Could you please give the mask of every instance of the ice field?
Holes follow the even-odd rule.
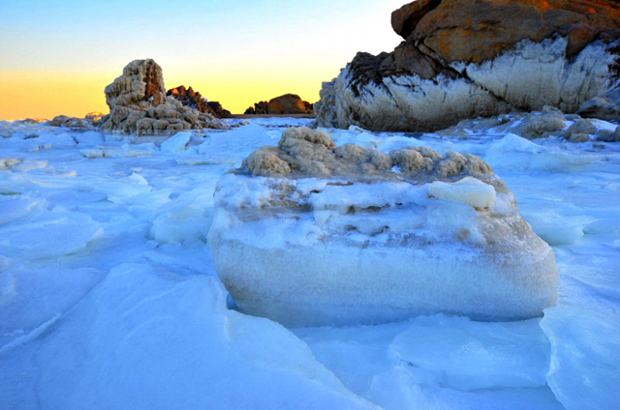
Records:
[[[529,141],[508,132],[472,131],[468,138],[442,137],[438,134],[373,133],[354,127],[347,130],[324,129],[338,145],[352,143],[386,152],[411,145],[427,146],[443,154],[450,150],[478,155],[488,162],[514,193],[522,215],[537,234],[553,247],[561,277],[559,305],[546,310],[543,318],[512,322],[477,322],[465,317],[434,315],[375,326],[286,328],[276,322],[227,309],[227,293],[216,273],[207,238],[213,214],[213,194],[218,178],[262,145],[276,145],[285,127],[307,125],[308,119],[269,118],[246,121],[238,128],[177,134],[168,138],[107,135],[94,131],[77,131],[24,122],[0,122],[0,409],[219,409],[223,408],[294,409],[618,409],[620,393],[620,144],[595,141],[572,143],[556,138]],[[595,120],[597,128],[613,130],[616,125]]]

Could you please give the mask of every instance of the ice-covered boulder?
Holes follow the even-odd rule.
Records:
[[[382,131],[433,131],[454,125],[463,119],[497,115],[507,112],[541,110],[544,105],[554,106],[566,113],[583,112],[591,116],[617,117],[620,95],[620,5],[617,0],[549,1],[529,0],[507,1],[475,0],[417,0],[392,13],[392,25],[395,31],[405,39],[393,52],[378,54],[358,53],[337,78],[323,84],[320,102],[315,104],[318,126],[347,128],[351,125]]]
[[[259,148],[244,161],[241,168],[222,176],[216,189],[214,216],[208,239],[219,275],[241,312],[275,319],[288,326],[368,324],[406,319],[413,316],[441,312],[486,320],[514,320],[538,316],[557,301],[558,274],[552,249],[535,234],[519,214],[513,194],[485,162],[473,155],[450,151],[443,156],[427,147],[409,147],[385,153],[351,144],[336,146],[328,134],[304,128],[292,128],[283,132],[279,145]]]
[[[171,134],[190,129],[213,128],[224,128],[224,124],[209,114],[203,113],[185,105],[172,96],[167,96],[161,67],[151,59],[135,60],[125,67],[122,75],[105,88],[106,101],[111,110],[101,126],[103,131],[119,131],[126,134],[133,133],[140,135]]]

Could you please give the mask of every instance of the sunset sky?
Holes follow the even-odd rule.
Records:
[[[163,69],[166,88],[189,85],[211,100],[219,101],[233,113],[241,113],[255,102],[294,92],[310,102],[318,101],[321,82],[333,79],[358,50],[376,53],[392,50],[402,39],[391,30],[390,13],[404,4],[407,0],[342,0],[291,1],[259,0],[160,1],[154,0],[88,2],[74,0],[56,1],[4,0],[0,6],[0,119],[51,118],[59,114],[81,117],[91,111],[108,112],[103,89],[119,75],[126,64],[135,59],[153,58]]]

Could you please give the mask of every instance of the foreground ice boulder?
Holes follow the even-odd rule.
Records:
[[[223,175],[216,188],[214,218],[208,237],[218,273],[240,311],[276,320],[288,326],[366,324],[400,320],[416,315],[444,312],[485,320],[514,320],[538,316],[557,301],[558,274],[552,249],[535,234],[519,214],[513,195],[485,162],[475,156],[449,152],[444,157],[429,148],[412,147],[385,153],[351,144],[336,147],[327,134],[305,128],[292,128],[285,131],[277,147],[262,147],[250,155],[240,169]]]

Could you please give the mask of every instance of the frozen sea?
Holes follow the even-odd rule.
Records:
[[[20,122],[0,122],[0,409],[529,409],[618,409],[620,405],[620,143],[588,142],[576,144],[555,138],[527,141],[507,131],[471,132],[467,139],[430,134],[375,133],[352,127],[348,130],[326,130],[337,144],[353,143],[385,151],[410,145],[426,145],[442,153],[451,150],[479,155],[490,164],[516,196],[521,213],[539,235],[554,248],[561,277],[559,305],[545,311],[545,317],[518,322],[476,322],[464,317],[431,315],[379,326],[286,328],[270,320],[248,316],[227,308],[227,293],[217,275],[206,239],[213,211],[213,194],[218,178],[261,145],[276,145],[285,127],[308,125],[307,119],[274,118],[232,122],[241,128],[178,134],[170,138],[106,135],[93,131],[78,131]],[[615,125],[596,120],[597,128],[613,130]]]

